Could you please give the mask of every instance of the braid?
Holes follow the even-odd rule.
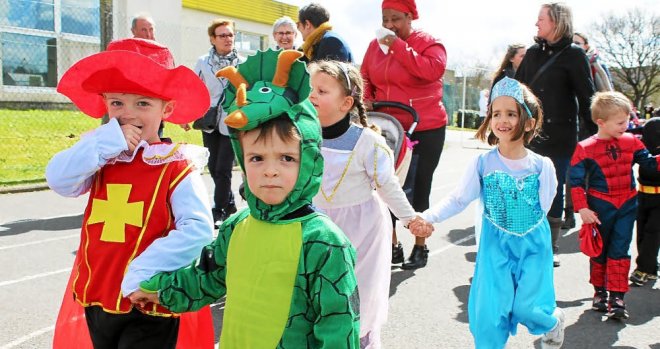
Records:
[[[366,112],[366,108],[360,95],[354,97],[354,107],[357,109],[359,121],[362,126],[370,128],[374,131],[380,134],[381,132],[380,128],[377,125],[368,123],[368,117]]]

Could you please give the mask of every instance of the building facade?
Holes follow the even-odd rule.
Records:
[[[100,20],[102,15],[112,16],[112,39],[131,37],[131,19],[137,14],[148,14],[155,20],[155,37],[157,41],[168,46],[174,55],[176,62],[192,68],[197,58],[209,50],[210,44],[206,28],[212,19],[220,17],[232,20],[236,23],[236,47],[244,56],[273,46],[272,23],[278,18],[285,15],[297,19],[298,7],[271,0],[236,0],[232,1],[208,0],[112,0],[112,14],[101,14],[100,0],[0,0],[0,70],[2,78],[0,88],[0,103],[33,102],[67,103],[68,99],[56,93],[55,88],[63,73],[76,61],[100,50],[101,40]]]

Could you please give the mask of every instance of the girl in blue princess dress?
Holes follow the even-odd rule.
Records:
[[[561,348],[564,335],[564,313],[556,306],[553,279],[553,260],[550,228],[546,216],[556,193],[557,182],[553,165],[550,159],[536,154],[525,147],[538,132],[542,123],[542,112],[537,99],[527,87],[510,78],[504,78],[493,87],[487,117],[475,136],[491,145],[497,145],[494,149],[477,157],[469,166],[458,188],[446,198],[423,213],[422,218],[429,222],[438,223],[462,211],[475,199],[480,198],[482,213],[481,235],[474,274],[468,302],[469,325],[477,348],[504,348],[510,334],[515,335],[517,323],[525,325],[531,334],[542,335],[542,348]],[[411,231],[417,236],[429,236],[433,225],[420,220],[410,224]]]

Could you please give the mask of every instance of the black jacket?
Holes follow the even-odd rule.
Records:
[[[660,155],[660,118],[654,116],[654,118],[647,120],[643,128],[643,142],[651,154],[656,155]],[[655,186],[660,186],[660,173],[656,171],[653,171],[645,167],[639,166],[639,181],[642,185]],[[656,197],[660,198],[660,194],[652,194]]]
[[[571,157],[577,143],[578,115],[580,120],[582,139],[597,132],[597,128],[591,119],[590,112],[590,100],[595,91],[588,60],[583,50],[577,46],[573,45],[571,38],[564,38],[552,45],[543,40],[537,39],[537,43],[529,48],[515,75],[517,80],[528,85],[542,65],[563,48],[570,45],[536,80],[530,87],[541,103],[544,115],[543,125],[541,135],[533,140],[530,148],[541,155],[553,157]]]

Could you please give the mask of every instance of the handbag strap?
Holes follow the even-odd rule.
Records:
[[[536,73],[530,82],[529,84],[530,88],[536,81],[556,60],[567,48],[571,46],[571,43],[563,48],[542,65]]]
[[[221,95],[218,99],[218,101],[215,106],[217,108],[219,108],[220,105],[223,101],[225,97],[225,91],[226,85],[222,83],[222,81],[221,79],[216,77],[219,81],[222,87],[222,91]],[[200,70],[198,74],[199,77],[204,83],[204,79],[202,70]]]

